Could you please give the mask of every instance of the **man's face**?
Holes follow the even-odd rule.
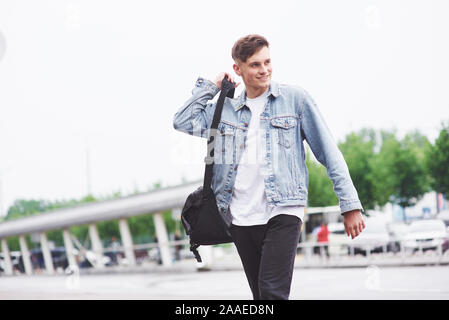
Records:
[[[241,76],[246,87],[250,87],[256,90],[269,87],[272,73],[272,69],[269,48],[264,46],[248,58],[246,62],[238,61],[233,67],[237,75]]]

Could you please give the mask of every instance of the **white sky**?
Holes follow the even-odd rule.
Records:
[[[417,128],[433,142],[438,134],[442,120],[449,121],[449,97],[447,91],[449,80],[448,1],[370,1],[358,0],[336,1],[197,1],[24,1],[1,0],[0,7],[0,211],[4,213],[16,198],[66,199],[83,197],[87,192],[86,151],[89,147],[92,193],[98,197],[119,190],[126,194],[137,188],[143,192],[159,180],[163,186],[181,183],[182,176],[187,180],[202,179],[206,141],[174,131],[172,124],[173,115],[190,95],[197,76],[213,79],[221,71],[232,72],[231,47],[239,37],[251,33],[263,34],[270,42],[274,81],[302,86],[310,93],[320,108],[336,140],[341,141],[349,132],[365,127],[397,129],[400,135]]]

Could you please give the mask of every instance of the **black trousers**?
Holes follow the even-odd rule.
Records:
[[[297,246],[299,241],[301,226],[302,222],[297,216],[280,214],[270,219],[266,225],[244,226],[231,225],[230,231],[243,265],[244,270],[252,292],[254,300],[288,300],[289,297]]]

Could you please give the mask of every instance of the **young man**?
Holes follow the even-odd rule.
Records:
[[[233,68],[236,74],[241,77],[246,88],[238,98],[225,100],[216,138],[212,187],[219,211],[228,225],[243,265],[254,299],[288,299],[297,247],[307,199],[308,178],[303,140],[306,140],[315,156],[326,168],[338,198],[347,234],[354,238],[364,229],[364,222],[360,211],[362,207],[348,171],[347,165],[317,107],[307,92],[298,86],[284,85],[271,80],[272,70],[268,41],[260,35],[248,35],[238,40],[232,48]],[[219,91],[224,77],[238,85],[230,74],[223,72],[218,75],[214,82],[199,77],[193,90],[192,95],[174,116],[174,128],[192,135],[208,138],[216,103],[210,102]]]

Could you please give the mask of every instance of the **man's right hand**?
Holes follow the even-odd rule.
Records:
[[[221,84],[224,77],[227,77],[228,81],[229,81],[235,85],[236,88],[240,83],[236,83],[234,79],[230,74],[226,72],[221,72],[216,78],[214,82],[219,89],[221,90]]]

